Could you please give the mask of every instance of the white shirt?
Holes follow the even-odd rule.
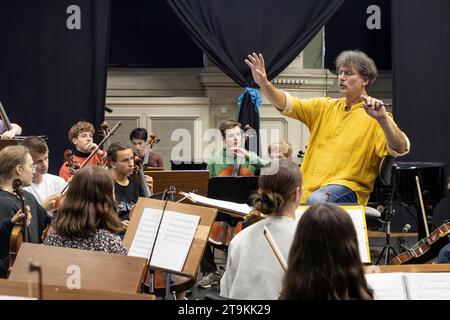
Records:
[[[23,189],[33,194],[40,204],[47,198],[51,196],[59,194],[67,184],[65,180],[58,176],[54,175],[48,174],[43,175],[43,179],[40,184],[33,183],[29,186],[24,188]],[[53,211],[48,211],[49,215],[53,216]]]
[[[227,298],[243,300],[278,300],[281,291],[284,272],[269,244],[265,238],[263,231],[264,225],[268,228],[283,256],[287,262],[291,245],[295,234],[297,223],[294,219],[283,216],[269,216],[269,217],[250,226],[244,229],[233,238],[228,249],[228,256],[226,270],[220,282],[220,295]]]

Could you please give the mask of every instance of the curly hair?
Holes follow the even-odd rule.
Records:
[[[72,144],[72,140],[78,138],[78,135],[83,132],[89,132],[93,134],[94,136],[95,131],[94,127],[91,123],[84,121],[79,121],[71,127],[68,133],[68,139]]]

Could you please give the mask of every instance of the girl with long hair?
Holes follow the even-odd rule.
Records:
[[[359,254],[357,236],[353,223],[349,215],[341,208],[334,204],[320,204],[314,205],[307,209],[299,221],[293,242],[289,253],[288,268],[284,280],[284,284],[281,298],[285,299],[330,300],[345,300],[349,299],[368,300],[373,299],[372,291],[368,286],[364,274],[362,263]]]
[[[73,178],[64,200],[53,220],[52,225],[52,230],[43,244],[79,249],[121,254],[125,254],[128,252],[117,234],[122,229],[120,220],[117,215],[117,206],[114,199],[113,190],[114,182],[109,172],[101,166],[90,166],[80,170]]]

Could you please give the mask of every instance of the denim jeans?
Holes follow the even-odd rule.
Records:
[[[438,263],[450,263],[450,244],[448,244],[442,248],[439,253],[438,258]]]
[[[349,204],[358,203],[356,193],[350,189],[344,186],[335,184],[331,184],[323,187],[317,190],[310,194],[310,195],[307,199],[308,204],[329,202],[336,203],[345,203]]]

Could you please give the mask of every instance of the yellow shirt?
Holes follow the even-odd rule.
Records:
[[[285,92],[287,102],[282,114],[301,121],[309,128],[311,134],[306,153],[301,168],[303,179],[303,189],[302,202],[306,202],[307,197],[317,189],[330,184],[338,184],[348,187],[356,193],[359,204],[366,205],[378,173],[381,160],[389,154],[396,156],[400,155],[390,148],[387,144],[383,130],[376,120],[368,115],[362,106],[362,102],[352,106],[350,111],[345,111],[346,102],[345,98],[337,99],[325,98],[299,99],[291,96]],[[407,152],[409,152],[409,142],[405,134],[407,145]],[[392,120],[392,114],[388,115]]]

